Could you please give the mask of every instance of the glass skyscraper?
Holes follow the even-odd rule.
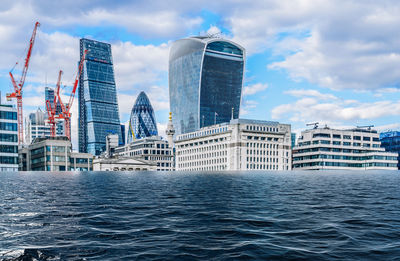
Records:
[[[2,105],[0,100],[0,172],[7,171],[18,171],[18,134],[17,113],[17,109],[10,105]]]
[[[231,41],[219,38],[207,37],[192,37],[175,41],[171,48],[169,60],[169,84],[170,106],[172,114],[173,124],[176,130],[176,134],[180,134],[195,131],[202,127],[229,121],[239,117],[245,62],[245,49],[237,44]]]
[[[384,132],[380,134],[380,136],[381,146],[385,148],[386,151],[395,152],[399,154],[398,159],[398,164],[397,166],[400,171],[400,131],[387,131],[389,132]]]
[[[79,96],[79,151],[90,153],[94,155],[98,155],[105,150],[106,144],[106,136],[109,134],[117,134],[119,137],[119,143],[122,144],[122,139],[117,98],[116,88],[114,76],[113,64],[110,44],[87,39],[80,39],[80,55],[82,56],[85,50],[88,50],[84,61],[84,65],[79,84],[78,94]]]
[[[154,111],[148,98],[146,94],[142,91],[137,98],[131,112],[127,142],[128,144],[138,139],[154,136],[158,136],[158,133]]]

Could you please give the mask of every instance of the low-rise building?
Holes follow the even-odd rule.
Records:
[[[164,140],[159,136],[153,136],[136,140],[124,146],[118,147],[114,149],[113,155],[118,157],[129,158],[142,161],[144,162],[155,163],[157,171],[174,171],[174,164],[173,148],[169,145],[168,141]]]
[[[72,146],[67,137],[63,136],[59,137],[45,137],[35,138],[31,144],[19,149],[19,170],[24,171],[88,171],[92,170],[93,156],[87,153],[82,153],[72,152]]]
[[[381,146],[385,148],[386,152],[387,151],[393,152],[398,154],[398,161],[397,166],[400,171],[400,131],[389,131],[387,132],[380,133],[380,136]]]
[[[291,170],[291,126],[288,124],[280,124],[279,122],[241,119],[234,119],[227,123],[218,124],[202,128],[194,132],[182,134],[177,136],[175,141],[176,163],[176,170],[185,171],[208,171],[231,170]]]
[[[18,130],[17,113],[17,109],[11,105],[4,105],[0,103],[0,171],[18,171]]]
[[[152,162],[150,161],[127,157],[120,157],[116,156],[116,157],[107,158],[103,157],[96,157],[93,162],[93,170],[96,171],[153,171],[157,170],[157,166],[156,162]]]
[[[357,128],[346,130],[333,129],[327,127],[323,128],[316,128],[303,131],[299,137],[297,146],[293,149],[293,169],[306,170],[338,169],[343,170],[366,170],[379,169],[390,170],[397,169],[397,154],[385,151],[381,144],[377,131],[370,128]]]

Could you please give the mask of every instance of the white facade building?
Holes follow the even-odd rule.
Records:
[[[138,159],[144,161],[152,162],[156,163],[156,170],[161,171],[174,171],[174,161],[173,150],[166,140],[162,140],[160,136],[154,136],[136,140],[131,143],[121,147],[115,148],[115,156],[120,156],[130,158]]]
[[[231,170],[291,170],[291,126],[287,124],[281,124],[277,122],[241,119],[235,119],[227,123],[219,124],[206,127],[194,132],[178,135],[175,140],[176,160],[176,170],[183,171],[208,171]]]
[[[370,129],[357,128],[348,130],[343,130],[326,128],[316,128],[308,130],[302,132],[298,140],[298,144],[293,151],[293,169],[314,170],[329,169],[352,170],[368,170],[377,169],[396,170],[397,158],[397,153],[385,152],[385,148],[381,148],[381,143],[377,131]]]
[[[4,105],[0,104],[0,171],[18,171],[18,130],[17,113],[17,109],[10,105]]]

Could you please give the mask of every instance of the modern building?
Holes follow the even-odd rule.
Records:
[[[53,88],[49,87],[45,87],[45,99],[44,104],[47,112],[47,108],[46,106],[47,102],[46,102],[48,99],[53,109],[54,103],[55,90]],[[56,114],[58,114],[62,113],[62,110],[60,102],[58,100],[56,110]]]
[[[236,170],[291,170],[291,126],[287,124],[281,124],[277,122],[241,119],[235,119],[227,123],[218,124],[202,128],[194,132],[178,135],[175,140],[176,160],[176,170],[183,171],[213,171]]]
[[[299,137],[297,146],[293,149],[293,169],[298,170],[320,170],[324,169],[353,170],[368,170],[377,169],[390,170],[397,169],[397,154],[385,151],[385,148],[381,147],[381,143],[377,131],[372,129],[357,128],[345,130],[333,129],[325,127],[323,128],[316,128],[303,131]]]
[[[153,136],[136,140],[126,145],[121,147],[115,148],[114,152],[114,156],[122,158],[128,158],[140,160],[143,162],[147,162],[154,163],[155,167],[154,170],[161,171],[174,171],[174,161],[173,148],[169,146],[168,141],[164,140],[158,136]]]
[[[72,152],[71,148],[72,146],[67,137],[40,137],[42,138],[37,138],[29,145],[19,149],[19,170],[22,171],[88,171],[93,170],[92,166],[93,162],[93,155],[86,153],[80,153]]]
[[[3,105],[0,100],[0,172],[7,171],[18,171],[18,130],[17,113],[17,109],[11,105]]]
[[[394,152],[399,154],[398,157],[398,162],[397,166],[399,170],[400,168],[400,131],[390,131],[386,132],[380,133],[380,136],[381,146],[385,148],[386,151]]]
[[[50,125],[46,124],[47,114],[43,112],[39,107],[36,112],[32,113],[29,114],[25,119],[25,140],[26,144],[30,144],[35,138],[42,137],[49,137],[51,134],[50,129]]]
[[[119,143],[122,144],[122,139],[117,98],[111,49],[110,44],[87,39],[80,39],[80,56],[84,54],[85,50],[89,51],[85,56],[83,71],[80,78],[78,91],[79,107],[79,151],[99,155],[105,150],[106,142],[106,136],[109,134],[117,134],[119,137]]]
[[[146,94],[142,91],[137,98],[132,109],[130,118],[128,135],[127,140],[127,145],[135,140],[158,135],[157,125],[156,123],[155,114],[150,102]]]
[[[196,131],[203,127],[225,122],[239,118],[240,106],[245,64],[245,49],[234,42],[224,39],[212,37],[192,37],[179,40],[172,44],[169,59],[169,85],[170,107],[173,116],[173,124],[176,130],[177,135]]]

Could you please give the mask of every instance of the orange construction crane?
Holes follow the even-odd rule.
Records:
[[[23,122],[22,99],[22,90],[25,80],[27,72],[29,65],[30,58],[32,53],[32,50],[35,40],[37,28],[40,26],[40,22],[36,22],[35,25],[30,41],[30,42],[27,54],[22,72],[22,74],[18,84],[17,84],[11,71],[9,73],[13,87],[14,87],[14,92],[6,96],[8,100],[15,98],[17,99],[18,132],[18,140],[19,144],[23,144]]]
[[[70,96],[69,101],[66,105],[62,102],[59,91],[56,94],[58,98],[58,102],[60,103],[62,111],[57,117],[65,120],[65,131],[66,135],[71,142],[71,135],[70,131],[71,121],[71,115],[70,110],[72,106],[74,99],[74,98],[79,81],[81,74],[83,70],[83,63],[85,59],[86,55],[88,51],[86,49],[82,56],[80,61],[78,71],[76,75],[72,91]]]
[[[49,123],[51,128],[50,127],[50,132],[52,137],[55,137],[56,133],[56,123],[55,119],[56,117],[57,99],[60,88],[61,77],[63,73],[61,69],[59,72],[58,81],[57,81],[55,93],[53,101],[53,105],[52,105],[50,100],[46,100],[46,105],[48,116]]]

